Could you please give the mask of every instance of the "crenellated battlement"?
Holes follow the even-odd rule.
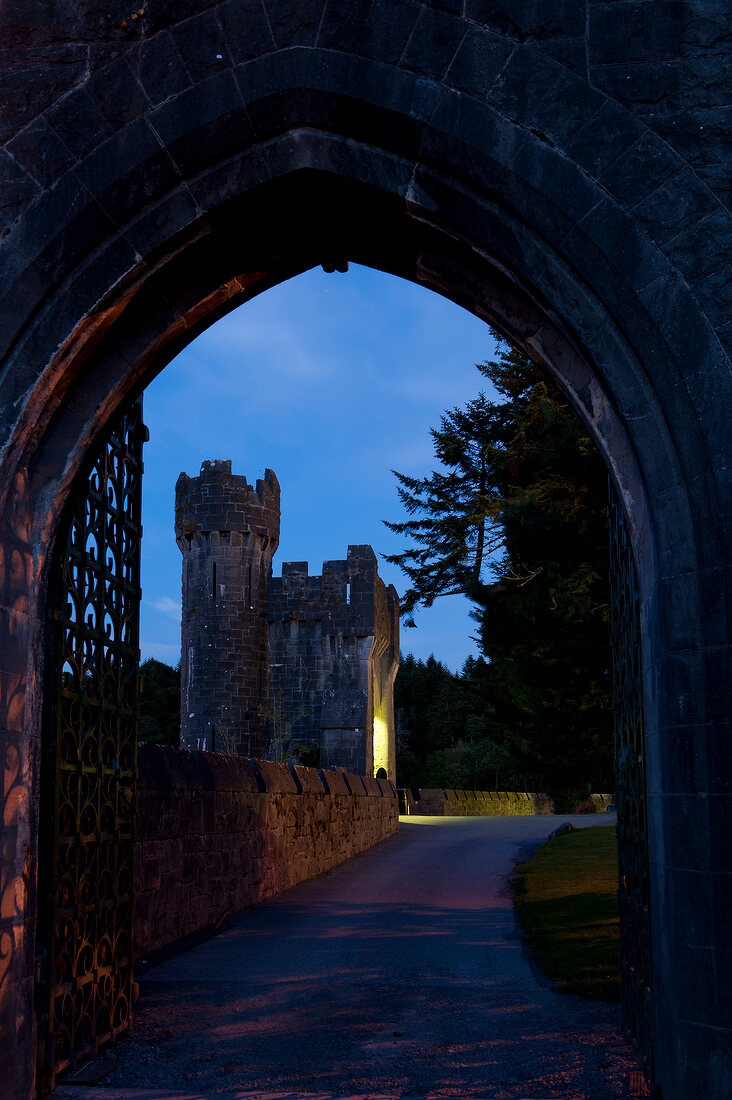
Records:
[[[321,764],[347,766],[371,775],[380,767],[393,776],[394,751],[393,684],[399,661],[399,600],[394,586],[386,586],[378,574],[376,555],[370,545],[350,545],[346,559],[324,561],[321,575],[310,575],[307,562],[283,562],[281,577],[270,578],[268,605],[271,692],[285,712],[297,716],[296,733],[302,740],[316,739],[320,742]]]
[[[328,620],[335,628],[338,624],[345,633],[369,633],[373,630],[379,595],[390,605],[398,602],[398,596],[393,586],[386,587],[379,577],[376,556],[370,545],[349,545],[347,559],[324,561],[321,574],[310,576],[308,562],[286,562],[282,564],[282,576],[269,578],[268,617],[270,622],[295,616],[300,620]]]
[[[321,766],[345,766],[370,775],[380,768],[394,776],[393,680],[398,666],[398,599],[395,589],[379,579],[376,556],[370,545],[350,545],[346,559],[324,561],[320,575],[310,575],[307,561],[284,562],[281,577],[273,578],[270,566],[279,541],[281,487],[269,468],[254,489],[244,476],[232,474],[230,460],[205,461],[197,478],[181,473],[176,486],[176,538],[183,557],[183,600],[181,678],[181,731],[184,746],[263,756],[284,732],[306,745],[319,745]]]
[[[272,469],[266,469],[264,479],[258,479],[254,488],[244,475],[231,474],[231,460],[207,460],[202,463],[199,477],[190,477],[183,471],[176,482],[175,521],[176,539],[181,550],[195,540],[195,545],[202,546],[218,535],[218,545],[225,545],[228,538],[233,545],[243,545],[238,536],[247,536],[250,545],[257,539],[267,539],[266,545],[273,554],[279,541],[280,515],[280,485]]]

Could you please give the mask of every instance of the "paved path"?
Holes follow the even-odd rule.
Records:
[[[289,1100],[310,1095],[334,1097],[463,1097],[601,1100],[632,1096],[628,1083],[635,1064],[618,1036],[618,1009],[558,996],[536,978],[522,951],[506,880],[521,849],[541,841],[562,819],[534,818],[405,818],[398,835],[338,868],[231,919],[224,933],[151,969],[143,976],[133,1035],[114,1049],[120,1065],[97,1089],[63,1086],[58,1100],[114,1100],[118,1097],[240,1098]],[[572,819],[584,826],[609,820],[585,817]]]

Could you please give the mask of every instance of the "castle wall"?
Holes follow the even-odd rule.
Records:
[[[232,474],[230,460],[205,461],[197,478],[181,473],[176,486],[176,540],[183,556],[183,599],[181,677],[181,744],[188,748],[281,759],[295,738],[303,749],[319,749],[321,767],[345,767],[363,775],[395,775],[393,685],[399,658],[397,592],[378,577],[376,557],[371,546],[349,546],[347,560],[325,562],[321,576],[309,576],[307,562],[284,563],[281,578],[271,577],[272,558],[279,542],[280,489],[272,470],[253,488],[243,476]]]
[[[369,776],[381,767],[391,779],[395,774],[395,753],[393,710],[393,684],[398,666],[398,598],[393,585],[388,588],[378,576],[376,558],[370,546],[349,546],[347,560],[325,562],[321,576],[309,576],[307,562],[283,563],[282,577],[270,579],[268,604],[271,707],[284,732],[302,742],[319,742],[321,766],[341,766]]]
[[[253,489],[244,476],[232,475],[230,460],[204,461],[199,478],[181,474],[176,485],[176,539],[183,556],[182,590],[183,598],[181,670],[181,744],[187,747],[240,753],[244,755],[264,755],[268,714],[267,589],[273,555],[279,542],[280,490],[275,474],[269,469]]]
[[[329,869],[394,834],[398,827],[398,801],[391,782],[350,774],[146,744],[140,746],[136,820],[134,953],[136,958],[219,922],[225,915],[257,903]]]

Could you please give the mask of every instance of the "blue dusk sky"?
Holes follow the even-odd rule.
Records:
[[[371,543],[378,557],[380,575],[400,592],[407,588],[404,575],[381,556],[403,550],[406,539],[389,531],[381,521],[405,519],[391,470],[422,477],[436,467],[429,428],[438,425],[443,410],[470,400],[487,385],[474,364],[494,357],[495,343],[485,323],[433,292],[381,272],[353,265],[347,274],[327,274],[316,268],[263,294],[213,325],[167,366],[144,393],[144,414],[151,436],[145,448],[141,644],[142,655],[175,664],[180,656],[181,557],[174,540],[174,486],[180,471],[197,476],[203,459],[232,459],[232,472],[245,475],[252,485],[271,466],[281,483],[281,542],[273,564],[277,576],[283,561],[308,560],[311,574],[320,574],[323,560],[345,558],[348,544]],[[402,628],[401,649],[425,660],[432,653],[454,671],[477,649],[471,637],[475,629],[467,599],[452,595],[417,613],[415,629]]]

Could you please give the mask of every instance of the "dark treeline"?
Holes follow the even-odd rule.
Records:
[[[460,592],[472,601],[480,659],[469,661],[458,677],[433,659],[421,663],[407,656],[396,682],[400,732],[399,785],[502,788],[545,791],[560,809],[592,790],[609,792],[613,787],[613,742],[610,685],[607,476],[602,459],[573,409],[545,373],[525,356],[502,341],[495,361],[477,365],[499,395],[491,401],[482,393],[463,408],[449,409],[431,434],[439,467],[421,479],[396,473],[399,496],[409,518],[386,525],[408,537],[408,547],[387,559],[401,566],[410,583],[401,605],[409,626],[413,609]]]
[[[511,706],[501,696],[500,684],[491,665],[483,658],[468,658],[460,674],[453,673],[432,655],[427,661],[417,660],[410,654],[402,659],[395,686],[395,706],[397,733],[397,773],[399,786],[441,787],[455,789],[506,790],[528,790],[546,786],[546,776],[529,742],[511,731]]]
[[[138,739],[142,741],[179,747],[180,741],[180,666],[172,667],[153,658],[143,661],[140,667],[140,689],[138,697]]]

